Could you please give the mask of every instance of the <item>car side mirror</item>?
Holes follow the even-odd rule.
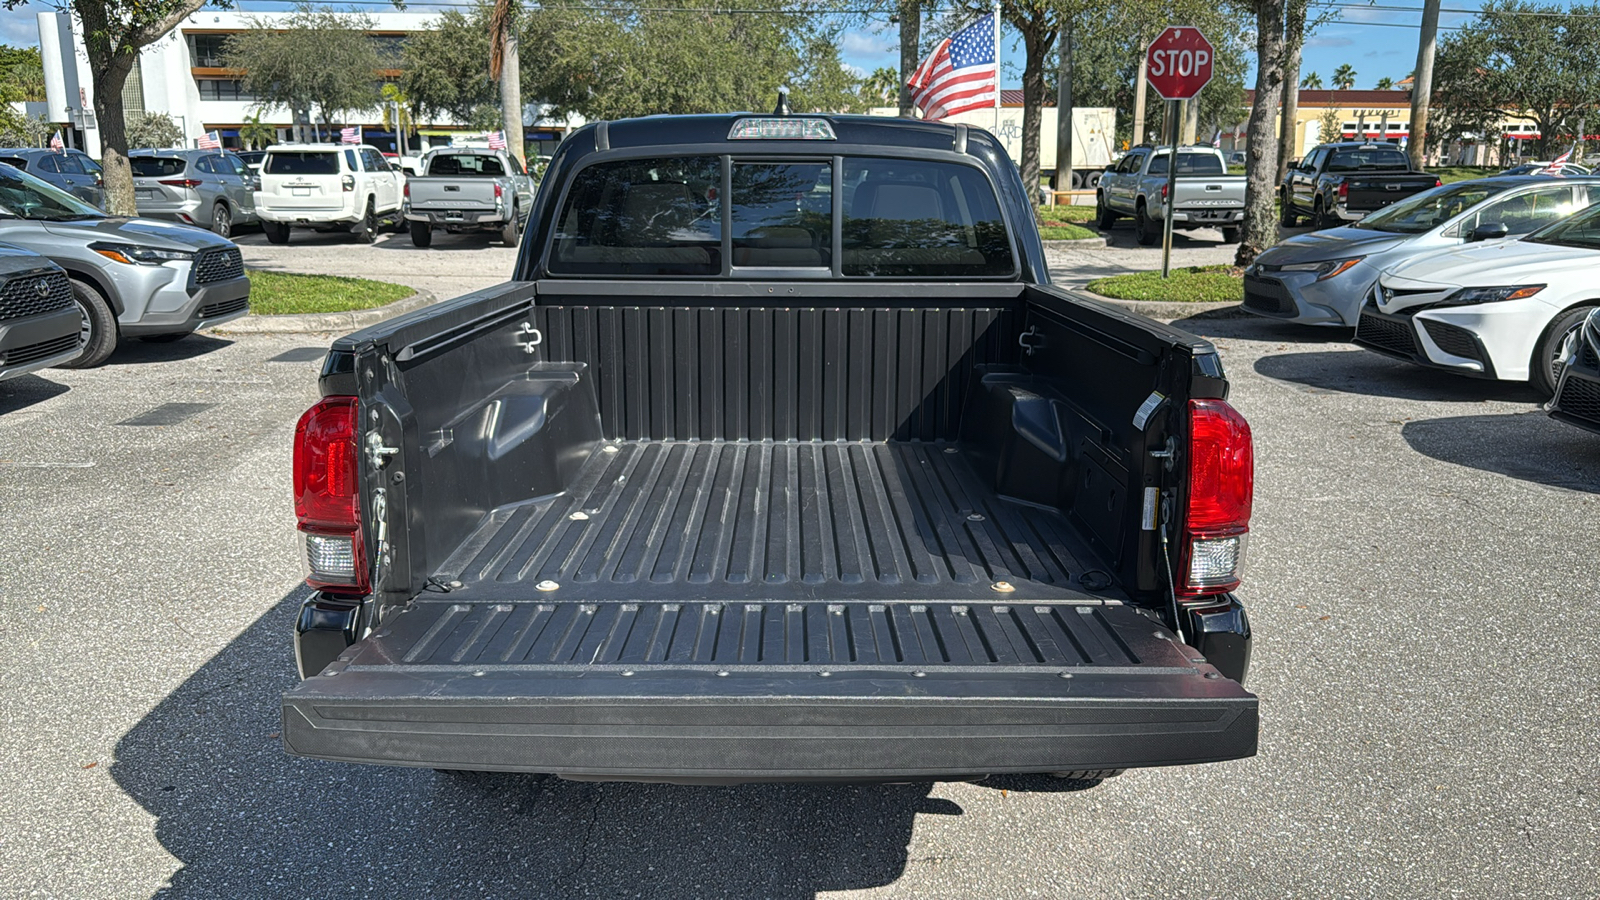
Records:
[[[1467,242],[1478,242],[1503,238],[1509,234],[1509,227],[1504,223],[1498,222],[1480,223],[1468,235]]]

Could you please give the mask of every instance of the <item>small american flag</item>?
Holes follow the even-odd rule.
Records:
[[[214,150],[221,149],[220,134],[216,131],[210,131],[201,136],[198,140],[197,145],[198,149],[207,150]]]
[[[351,126],[353,127],[346,127],[341,129],[341,143],[348,143],[352,144],[360,142],[359,127]]]
[[[913,101],[926,119],[936,120],[970,110],[994,106],[997,87],[996,50],[994,36],[994,14],[990,13],[940,44],[930,56],[919,65],[907,83],[912,92]]]
[[[61,133],[58,131],[51,136],[49,143],[49,149],[56,151],[60,151],[64,149],[64,144],[62,140]]]
[[[497,131],[487,134],[487,140],[488,148],[496,150],[507,150],[507,144],[504,131]]]
[[[1560,177],[1565,175],[1563,167],[1570,162],[1574,150],[1570,147],[1569,150],[1554,158],[1547,167],[1539,171],[1537,174],[1546,174]]]

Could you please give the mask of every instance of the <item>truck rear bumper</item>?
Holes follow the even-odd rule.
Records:
[[[684,782],[955,779],[995,773],[1110,769],[1208,762],[1252,756],[1257,742],[1257,699],[1158,626],[1126,606],[1096,603],[974,607],[933,604],[421,604],[389,625],[284,696],[282,737],[289,753],[322,759],[436,768],[541,772],[571,777]]]

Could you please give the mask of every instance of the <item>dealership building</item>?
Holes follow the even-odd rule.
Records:
[[[165,113],[184,134],[184,147],[193,147],[202,135],[216,130],[227,148],[242,148],[239,129],[259,113],[261,123],[276,127],[279,140],[289,140],[295,123],[288,108],[262,105],[244,86],[241,72],[223,65],[224,46],[230,35],[288,20],[290,12],[236,12],[204,10],[188,17],[171,33],[143,49],[123,91],[125,114]],[[66,12],[37,13],[47,93],[45,116],[67,134],[73,145],[98,158],[102,153],[93,103],[93,85],[80,22]],[[401,46],[408,35],[432,28],[435,13],[386,12],[368,15],[374,25],[369,35],[384,66],[374,74],[379,81],[399,79]],[[548,154],[569,131],[584,124],[582,117],[549,118],[547,105],[531,104],[525,108],[524,121],[528,155]],[[376,107],[332,124],[335,137],[340,126],[360,126],[363,140],[385,151],[397,151],[396,134],[383,125],[383,112]],[[461,123],[446,119],[416,125],[423,146],[443,145],[468,131]],[[415,137],[408,147],[414,152],[419,146]]]

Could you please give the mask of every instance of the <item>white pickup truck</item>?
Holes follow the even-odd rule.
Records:
[[[428,247],[431,243],[433,229],[441,227],[450,233],[484,230],[499,232],[505,245],[514,247],[519,243],[521,223],[532,208],[533,193],[531,180],[516,157],[502,150],[451,147],[432,150],[418,164],[419,174],[406,180],[404,212],[415,247]]]
[[[1210,147],[1178,147],[1172,227],[1176,230],[1220,228],[1224,243],[1238,242],[1244,209],[1245,176],[1229,176],[1222,152]],[[1171,147],[1140,146],[1132,149],[1102,176],[1096,191],[1098,220],[1101,231],[1108,231],[1120,216],[1134,217],[1138,243],[1147,246],[1160,242],[1168,188]]]

